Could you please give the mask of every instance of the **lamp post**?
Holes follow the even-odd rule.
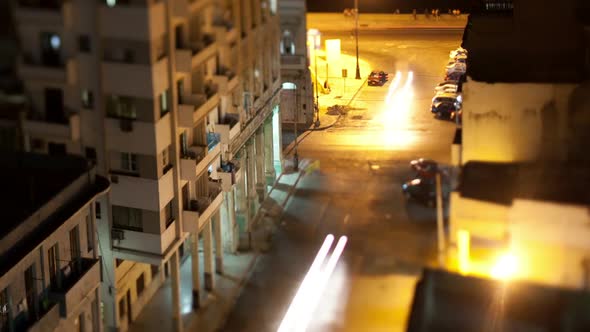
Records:
[[[359,63],[359,58],[358,37],[358,0],[354,0],[355,12],[355,32],[356,52],[356,80],[361,79]]]

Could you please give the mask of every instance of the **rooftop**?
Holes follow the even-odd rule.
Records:
[[[463,197],[492,202],[505,205],[511,205],[514,199],[526,199],[574,204],[590,205],[590,172],[587,171],[590,166],[588,163],[558,162],[532,163],[503,163],[481,162],[468,162],[463,168],[460,176],[458,190]]]
[[[0,160],[0,180],[3,184],[0,189],[0,208],[4,213],[0,226],[0,239],[4,239],[9,234],[67,188],[76,180],[88,173],[88,181],[73,198],[60,203],[46,215],[42,215],[32,231],[28,233],[23,232],[22,237],[5,251],[0,254],[0,276],[25,256],[96,195],[108,189],[109,185],[107,180],[98,176],[93,179],[89,165],[85,159],[75,156],[52,157],[52,156],[27,153],[6,153]]]

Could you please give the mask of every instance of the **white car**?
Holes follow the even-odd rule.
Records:
[[[468,52],[467,50],[461,47],[460,47],[455,50],[450,51],[449,56],[451,58],[455,58],[458,56],[467,56]]]
[[[458,89],[458,85],[454,83],[450,83],[448,84],[440,85],[434,88],[435,93],[442,92],[452,93],[456,93]]]

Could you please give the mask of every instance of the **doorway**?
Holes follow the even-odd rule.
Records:
[[[44,92],[45,102],[45,108],[46,120],[50,122],[59,123],[66,123],[66,118],[64,113],[63,104],[63,91],[60,89],[50,88],[46,88]]]

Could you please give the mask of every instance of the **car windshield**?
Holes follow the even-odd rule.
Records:
[[[455,101],[455,99],[450,97],[436,97],[434,101],[436,103],[454,103]]]

